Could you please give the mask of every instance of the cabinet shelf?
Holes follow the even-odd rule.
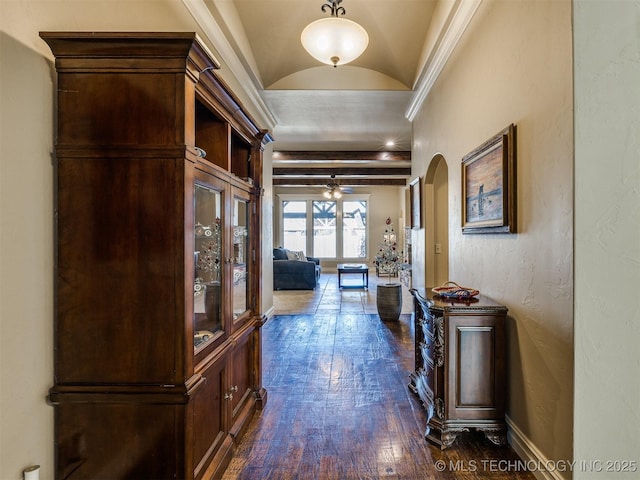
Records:
[[[205,159],[243,180],[253,182],[253,176],[251,168],[252,146],[235,131],[230,124],[221,119],[210,110],[200,101],[196,101],[195,116],[195,146],[202,150]]]

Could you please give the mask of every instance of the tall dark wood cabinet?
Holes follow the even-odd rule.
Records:
[[[56,205],[57,225],[56,258],[55,379],[48,398],[55,408],[56,479],[204,479],[220,477],[253,413],[264,405],[267,395],[261,384],[261,296],[260,219],[263,146],[272,138],[255,123],[214,71],[220,67],[193,33],[83,33],[41,32],[54,54],[57,73]]]
[[[505,421],[506,371],[505,323],[507,308],[484,296],[460,301],[448,300],[421,289],[412,289],[415,311],[415,369],[411,376],[409,387],[420,399],[427,412],[425,437],[443,449],[452,445],[458,434],[474,429],[484,432],[487,438],[497,445],[506,444],[507,427]]]

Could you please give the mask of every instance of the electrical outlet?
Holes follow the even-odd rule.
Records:
[[[441,252],[441,244],[435,244],[435,254],[440,254]]]

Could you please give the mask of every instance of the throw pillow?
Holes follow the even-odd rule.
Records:
[[[288,260],[298,260],[297,252],[292,251],[288,250],[285,250],[287,257]]]
[[[303,251],[297,251],[285,250],[286,254],[288,260],[301,261],[306,261],[306,257]]]

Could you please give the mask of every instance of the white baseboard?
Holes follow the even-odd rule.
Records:
[[[264,314],[266,318],[265,322],[269,320],[274,317],[275,307],[273,306],[271,306]]]
[[[508,443],[524,462],[535,462],[536,465],[546,465],[552,463],[536,446],[513,422],[507,415],[506,422],[508,426]],[[563,477],[559,471],[536,470],[531,472],[538,480],[565,480],[572,477]]]

